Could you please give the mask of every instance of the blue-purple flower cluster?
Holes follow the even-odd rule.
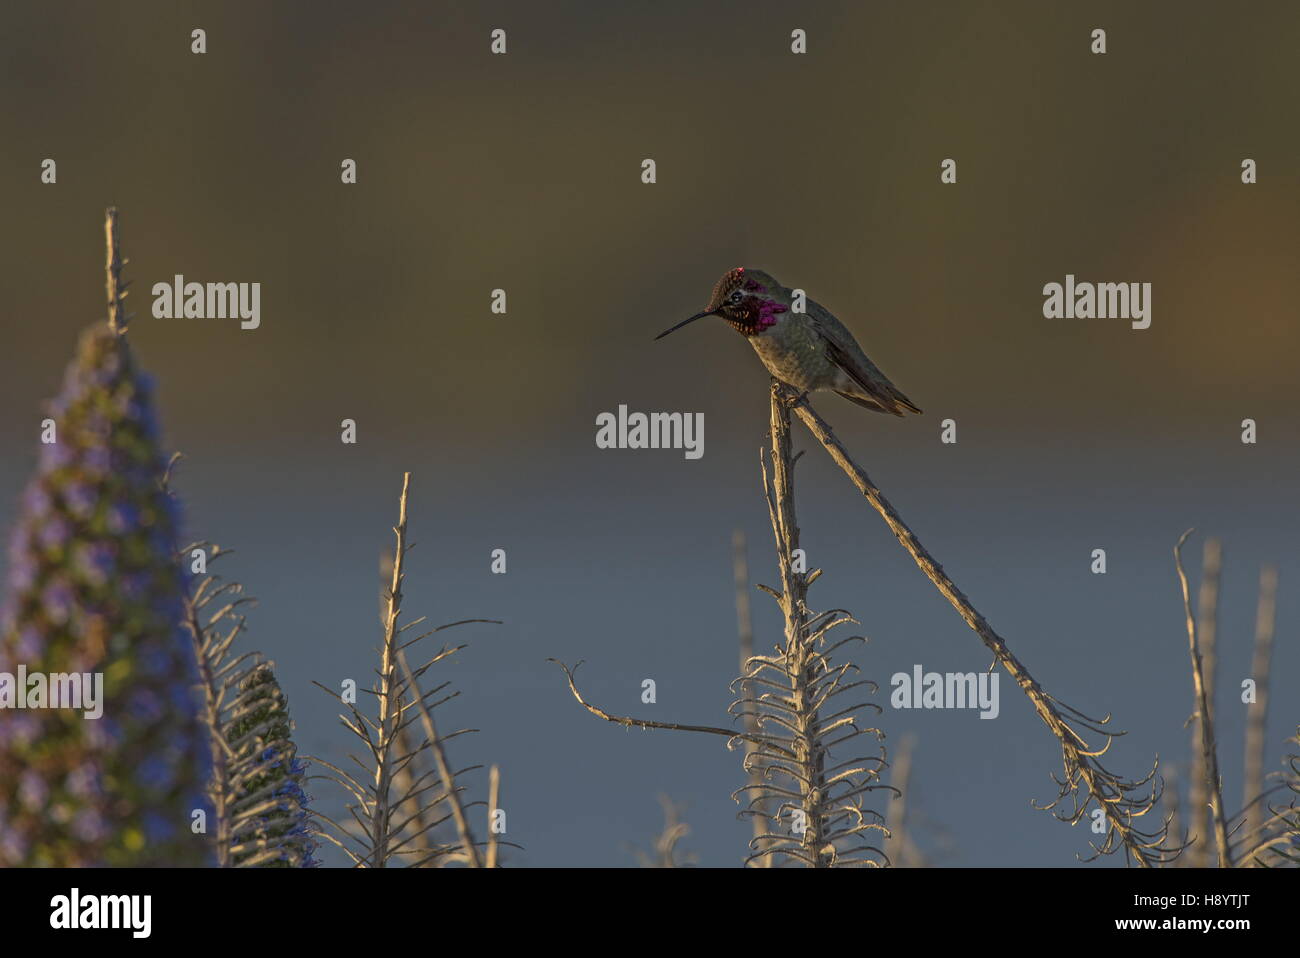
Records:
[[[235,753],[234,767],[238,784],[232,802],[234,865],[254,864],[264,867],[315,867],[318,863],[314,856],[318,845],[308,811],[309,798],[302,787],[307,765],[297,757],[286,699],[269,663],[263,663],[243,683],[236,716],[226,727],[225,738]]]
[[[125,339],[102,324],[84,333],[59,395],[49,406],[56,441],[42,445],[37,472],[22,496],[21,514],[9,546],[9,574],[0,621],[0,672],[14,673],[20,663],[31,673],[103,673],[103,717],[90,720],[74,709],[0,710],[0,866],[183,866],[209,863],[208,837],[192,831],[193,812],[209,807],[203,792],[210,755],[193,694],[196,673],[192,647],[180,627],[186,576],[176,559],[179,516],[176,501],[159,486],[163,472],[148,380],[136,371]]]

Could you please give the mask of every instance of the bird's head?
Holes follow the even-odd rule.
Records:
[[[772,276],[760,270],[737,267],[726,272],[716,284],[706,309],[663,332],[656,339],[662,338],[672,332],[700,318],[713,315],[721,317],[740,333],[747,336],[756,335],[777,324],[783,314],[789,310],[782,287]]]

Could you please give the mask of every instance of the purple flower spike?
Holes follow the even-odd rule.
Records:
[[[185,585],[174,551],[179,518],[175,501],[158,486],[166,462],[157,444],[149,392],[139,384],[127,339],[103,325],[83,335],[59,396],[47,407],[57,424],[57,443],[41,445],[37,471],[22,498],[22,512],[12,537],[10,570],[0,623],[0,662],[24,663],[30,673],[88,673],[97,699],[78,711],[4,711],[0,719],[0,866],[106,867],[191,866],[211,863],[211,839],[189,832],[190,796],[203,790],[209,775],[210,754],[192,690],[196,669],[193,646],[179,626]]]

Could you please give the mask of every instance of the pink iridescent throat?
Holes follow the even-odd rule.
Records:
[[[777,316],[786,312],[788,307],[774,301],[760,300],[757,323],[757,332],[776,325],[778,321]]]
[[[756,334],[777,324],[779,315],[788,311],[786,306],[775,301],[767,300],[756,294],[747,304],[747,319],[751,320],[749,327],[743,331],[751,335]],[[754,279],[749,279],[744,282],[743,287],[746,292],[757,294],[765,293],[767,288]],[[758,304],[757,315],[755,316],[752,304],[755,300]]]

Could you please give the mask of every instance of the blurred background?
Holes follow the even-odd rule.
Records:
[[[453,743],[456,764],[500,764],[513,865],[630,865],[661,828],[660,791],[685,805],[686,849],[706,865],[738,865],[750,833],[729,794],[743,783],[739,755],[711,736],[621,730],[581,711],[548,656],[575,663],[585,695],[610,711],[664,721],[722,725],[738,665],[730,536],[744,529],[755,580],[777,579],[757,461],[767,424],[767,376],[749,347],[719,320],[653,343],[654,334],[701,308],[719,274],[738,263],[767,270],[832,309],[925,416],[894,421],[826,395],[816,405],[936,557],[1050,693],[1129,730],[1110,766],[1130,775],[1187,759],[1192,688],[1171,545],[1190,525],[1193,586],[1204,533],[1224,540],[1218,726],[1228,808],[1240,806],[1244,706],[1260,563],[1276,563],[1280,579],[1268,760],[1276,768],[1296,727],[1298,534],[1300,164],[1295,47],[1300,11],[1293,3],[888,4],[759,2],[622,4],[10,3],[0,11],[0,185],[8,225],[0,234],[0,525],[7,528],[37,452],[41,402],[54,394],[80,328],[103,318],[103,207],[120,206],[137,357],[156,378],[166,447],[186,454],[175,481],[188,509],[188,532],[237,550],[225,569],[258,597],[246,643],[276,659],[303,751],[337,759],[351,748],[333,700],[309,683],[369,682],[375,662],[379,552],[390,544],[402,470],[413,470],[407,612],[438,622],[482,616],[506,621],[453,634],[472,645],[437,673],[463,693],[442,711],[442,726],[481,730]],[[914,733],[911,807],[951,834],[942,865],[1070,865],[1091,836],[1029,806],[1053,795],[1060,748],[1004,675],[1000,718],[888,708],[893,672],[982,670],[990,656],[815,443],[797,425],[799,517],[810,564],[827,570],[809,596],[815,608],[847,607],[871,641],[854,658],[878,682],[888,745]],[[262,328],[244,332],[234,320],[153,319],[149,287],[180,272],[187,280],[262,283]],[[706,452],[597,450],[594,417],[622,404],[636,411],[704,412]],[[1153,283],[1152,324],[1043,318],[1043,284],[1078,280]],[[758,648],[779,640],[776,604],[754,594]],[[489,55],[489,32],[507,30],[508,55]],[[358,444],[340,444],[341,419],[357,420]],[[940,185],[940,162],[957,160],[958,184]],[[808,54],[790,54],[792,29],[807,30]],[[489,312],[492,289],[507,290],[508,314]],[[357,185],[339,183],[344,158],[358,161]],[[57,160],[58,185],[40,184],[44,158]],[[337,791],[317,782],[320,807],[338,809]],[[1239,441],[1244,417],[1258,421],[1258,444]],[[1245,157],[1258,161],[1258,185],[1240,183]],[[957,421],[958,444],[939,443],[944,418]],[[1089,52],[1094,27],[1107,30],[1107,54]],[[657,681],[658,704],[639,702],[643,679]],[[189,52],[194,28],[207,30],[207,54]],[[1107,550],[1108,574],[1090,574],[1095,548]],[[641,184],[642,159],[656,160],[658,183]],[[495,548],[507,550],[508,573],[490,574]]]

